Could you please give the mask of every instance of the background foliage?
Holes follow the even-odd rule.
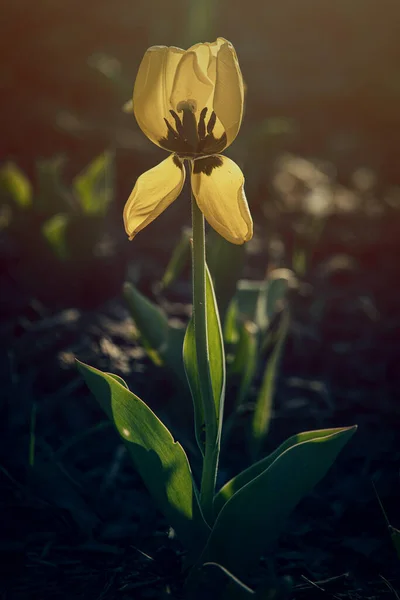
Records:
[[[4,597],[72,598],[160,597],[180,588],[180,546],[166,535],[166,524],[152,506],[124,451],[85,388],[74,367],[74,357],[122,376],[165,422],[176,427],[191,454],[191,398],[178,397],[170,365],[179,381],[183,367],[165,343],[161,353],[133,322],[125,302],[139,293],[161,307],[170,339],[180,340],[190,316],[191,293],[187,241],[176,279],[163,288],[160,282],[185,225],[190,223],[189,201],[185,194],[129,245],[122,227],[122,208],[138,175],[165,156],[140,131],[132,115],[124,111],[143,52],[152,44],[188,46],[194,38],[225,36],[236,46],[247,87],[245,117],[240,135],[228,153],[243,167],[256,235],[216,293],[225,312],[238,278],[244,278],[243,290],[264,281],[275,268],[292,269],[297,278],[287,295],[290,318],[269,424],[266,453],[297,431],[359,423],[359,430],[328,478],[298,507],[276,554],[275,572],[293,577],[296,600],[325,597],[309,580],[345,598],[380,598],[396,587],[397,560],[371,482],[373,478],[391,524],[399,529],[399,348],[400,306],[399,273],[400,180],[398,160],[400,82],[399,5],[397,0],[220,0],[215,2],[124,0],[85,2],[74,0],[16,0],[2,3],[0,25],[0,368],[2,429],[0,439],[3,535],[1,549]],[[247,396],[228,442],[220,485],[248,464],[246,425],[262,388],[269,339],[259,346],[250,322],[258,319],[246,312],[240,331],[242,347],[261,360],[246,373],[240,360],[231,363],[231,387],[226,408],[230,415],[243,388]],[[210,267],[216,277],[225,274],[212,257],[210,236]],[[271,575],[271,585],[284,586]],[[124,289],[125,279],[137,287]],[[154,308],[140,303],[143,313]]]

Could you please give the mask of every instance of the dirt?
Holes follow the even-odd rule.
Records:
[[[162,369],[155,367],[134,335],[134,327],[121,297],[113,297],[96,310],[66,309],[53,311],[21,292],[19,309],[2,320],[1,403],[2,423],[0,474],[2,491],[1,592],[2,599],[38,598],[45,600],[61,598],[110,599],[182,597],[182,548],[154,506],[114,432],[75,369],[75,356],[101,369],[117,373],[168,422],[174,421],[170,414],[185,414],[175,431],[190,445],[190,415]],[[373,482],[392,525],[399,527],[400,463],[398,386],[399,382],[397,333],[400,317],[392,278],[398,268],[383,246],[379,273],[362,264],[352,270],[352,263],[327,261],[323,244],[319,245],[314,266],[289,298],[292,318],[277,390],[273,419],[265,453],[295,432],[316,428],[357,424],[360,428],[323,481],[298,505],[275,552],[265,557],[260,572],[266,574],[272,565],[277,578],[275,586],[282,593],[290,586],[289,597],[295,600],[334,598],[369,600],[395,597],[400,584],[398,559],[373,487]],[[249,463],[242,426],[221,459],[221,482]],[[190,312],[190,287],[187,279],[178,283],[163,304],[170,317],[185,323]],[[265,257],[258,251],[251,254],[246,273],[261,278]],[[17,301],[15,290],[7,287],[10,306]],[[159,279],[160,269],[155,267],[147,281]],[[152,294],[151,284],[142,291]],[[379,262],[379,248],[374,257]]]

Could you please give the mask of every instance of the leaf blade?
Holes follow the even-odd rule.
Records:
[[[81,207],[84,213],[88,215],[104,216],[113,198],[114,193],[112,172],[113,168],[113,157],[110,151],[101,154],[90,163],[73,181],[73,187],[80,202]]]
[[[217,422],[218,423],[216,445],[221,434],[225,386],[225,359],[221,328],[213,285],[209,271],[206,266],[206,293],[207,315],[207,326],[210,372]],[[200,449],[204,454],[204,437],[205,425],[197,362],[196,344],[193,317],[189,323],[185,335],[183,347],[183,357],[185,370],[192,396],[194,406],[196,439]]]
[[[284,311],[282,315],[274,345],[268,357],[260,389],[257,395],[254,412],[251,424],[251,437],[250,444],[253,457],[257,457],[267,436],[271,420],[274,395],[281,357],[289,326],[289,315],[288,311]]]
[[[119,434],[126,444],[135,466],[156,503],[185,545],[190,548],[203,544],[208,532],[208,528],[201,516],[196,491],[187,457],[181,445],[175,440],[165,426],[144,402],[120,383],[115,377],[77,361],[78,367],[88,386],[105,412],[113,422]]]
[[[201,558],[202,562],[218,562],[239,577],[254,565],[262,552],[274,542],[283,528],[288,516],[304,495],[308,493],[327,471],[340,451],[356,430],[356,426],[332,431],[319,432],[319,435],[288,447],[275,458],[267,468],[242,486],[223,506],[218,516],[204,552]]]

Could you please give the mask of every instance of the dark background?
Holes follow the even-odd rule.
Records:
[[[39,235],[43,214],[28,215],[22,229],[0,228],[1,439],[0,472],[2,491],[2,598],[164,598],[167,583],[180,598],[179,544],[166,538],[166,524],[151,506],[148,496],[74,368],[74,356],[125,377],[133,390],[164,414],[176,399],[165,372],[154,367],[139,342],[132,339],[132,323],[120,294],[125,278],[155,300],[154,291],[184,226],[190,223],[189,203],[185,194],[130,244],[123,231],[122,208],[138,176],[166,156],[143,136],[133,116],[124,112],[142,55],[151,44],[186,46],[224,36],[235,45],[246,85],[246,110],[241,132],[228,154],[242,166],[255,226],[254,240],[248,244],[243,276],[261,280],[272,266],[293,267],[293,253],[300,240],[311,252],[298,289],[289,296],[292,320],[279,378],[273,423],[266,450],[273,448],[289,435],[302,430],[359,423],[359,432],[323,483],[298,510],[275,558],[278,575],[291,575],[296,586],[293,599],[325,598],[324,592],[305,583],[304,576],[315,581],[341,575],[328,589],[342,598],[390,598],[392,593],[381,576],[399,588],[395,554],[370,482],[373,477],[393,525],[399,527],[399,386],[400,292],[399,288],[400,174],[400,6],[397,0],[225,0],[201,2],[153,0],[67,0],[4,0],[0,4],[0,166],[13,160],[31,181],[34,192],[39,186],[37,162],[64,156],[63,182],[67,188],[91,160],[107,149],[116,157],[113,174],[114,200],[101,227],[101,253],[91,245],[87,220],[77,219],[68,239],[77,252],[68,264],[50,257]],[[185,323],[190,313],[190,272],[188,267],[163,302],[169,317]],[[237,443],[221,463],[225,476],[243,466],[245,438],[239,432]],[[324,233],[313,241],[303,230],[311,206],[324,220]],[[139,548],[156,559],[150,563],[135,549]],[[177,403],[174,415],[186,414]],[[0,209],[9,200],[0,194]]]

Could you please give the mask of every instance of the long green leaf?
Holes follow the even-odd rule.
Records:
[[[240,473],[227,482],[219,491],[215,497],[214,504],[215,513],[218,515],[225,504],[234,494],[270,467],[274,461],[278,458],[287,450],[295,446],[304,442],[308,442],[318,438],[324,438],[328,435],[332,435],[343,431],[343,428],[326,429],[302,432],[294,435],[289,438],[270,454],[265,457]]]
[[[273,400],[280,361],[284,344],[287,334],[289,322],[289,315],[288,311],[284,311],[281,316],[281,320],[272,349],[268,357],[261,386],[257,396],[254,412],[251,425],[251,449],[253,457],[257,457],[267,436],[271,420],[272,412]]]
[[[174,249],[161,281],[160,284],[161,289],[165,290],[179,277],[186,264],[190,263],[190,243],[191,231],[185,228],[182,233],[181,238]]]
[[[137,290],[133,284],[126,282],[123,287],[123,293],[132,317],[139,331],[141,337],[145,345],[153,351],[158,358],[156,362],[162,364],[162,360],[161,355],[166,348],[168,337],[168,321],[166,316],[158,306],[153,303]]]
[[[236,245],[229,242],[219,235],[215,230],[211,230],[207,237],[207,260],[211,275],[213,280],[215,293],[218,303],[221,321],[221,323],[225,323],[225,318],[228,307],[235,293],[236,289],[243,267],[246,249],[244,245]]]
[[[289,288],[295,284],[296,278],[293,272],[289,269],[279,268],[280,269],[275,269],[268,274],[268,283],[266,297],[266,306],[268,321],[267,326],[275,314],[282,308],[282,304]]]
[[[251,281],[243,279],[239,281],[235,298],[238,304],[239,312],[248,319],[253,321],[262,333],[266,330],[271,320],[276,313],[281,307],[289,286],[296,280],[293,272],[288,269],[281,268],[271,271],[266,280],[258,281]]]
[[[173,439],[171,433],[144,402],[120,383],[117,378],[77,361],[77,365],[89,388],[114,424],[119,434],[125,443],[137,469],[154,500],[182,541],[188,548],[200,550],[208,534],[208,528],[201,516],[196,491],[187,457],[181,445]]]
[[[206,284],[207,326],[210,372],[214,398],[215,408],[218,425],[218,437],[221,433],[225,386],[225,359],[221,328],[216,301],[210,274],[207,267]],[[185,369],[194,404],[196,440],[201,451],[204,452],[204,439],[205,423],[197,364],[196,346],[193,317],[187,327],[183,348],[183,357]]]
[[[145,349],[149,356],[157,366],[165,365],[172,370],[174,374],[179,380],[180,384],[186,385],[186,380],[183,366],[182,355],[182,351],[184,335],[184,330],[171,327],[165,314],[157,305],[152,302],[139,292],[133,284],[126,282],[123,288],[123,293],[131,315],[140,334],[141,340]]]
[[[73,188],[79,200],[82,209],[85,214],[101,216],[105,214],[113,198],[113,158],[111,152],[104,152],[91,162],[73,181]]]
[[[73,203],[70,192],[64,185],[62,175],[65,159],[59,156],[48,159],[41,159],[36,162],[36,176],[38,192],[35,196],[33,206],[36,212],[49,217],[59,213],[70,213]]]
[[[246,321],[240,324],[239,337],[235,353],[234,360],[228,372],[237,378],[239,382],[237,394],[235,401],[236,408],[246,400],[257,366],[258,334],[258,328],[252,321]]]
[[[65,261],[70,257],[68,246],[67,237],[68,228],[71,220],[69,215],[65,214],[58,214],[45,221],[42,227],[42,233],[53,252],[60,260]]]
[[[239,313],[248,320],[250,320],[257,324],[257,311],[259,311],[260,298],[263,298],[267,291],[268,284],[266,280],[256,281],[252,281],[244,279],[241,279],[238,283],[235,297],[237,301]]]
[[[239,577],[248,574],[248,570],[255,566],[261,554],[274,543],[281,532],[289,515],[298,503],[318,482],[325,474],[332,464],[340,451],[356,430],[355,426],[347,428],[314,432],[315,436],[291,445],[277,456],[265,470],[258,474],[256,468],[252,467],[255,477],[240,487],[223,506],[218,516],[200,562],[217,562]]]

